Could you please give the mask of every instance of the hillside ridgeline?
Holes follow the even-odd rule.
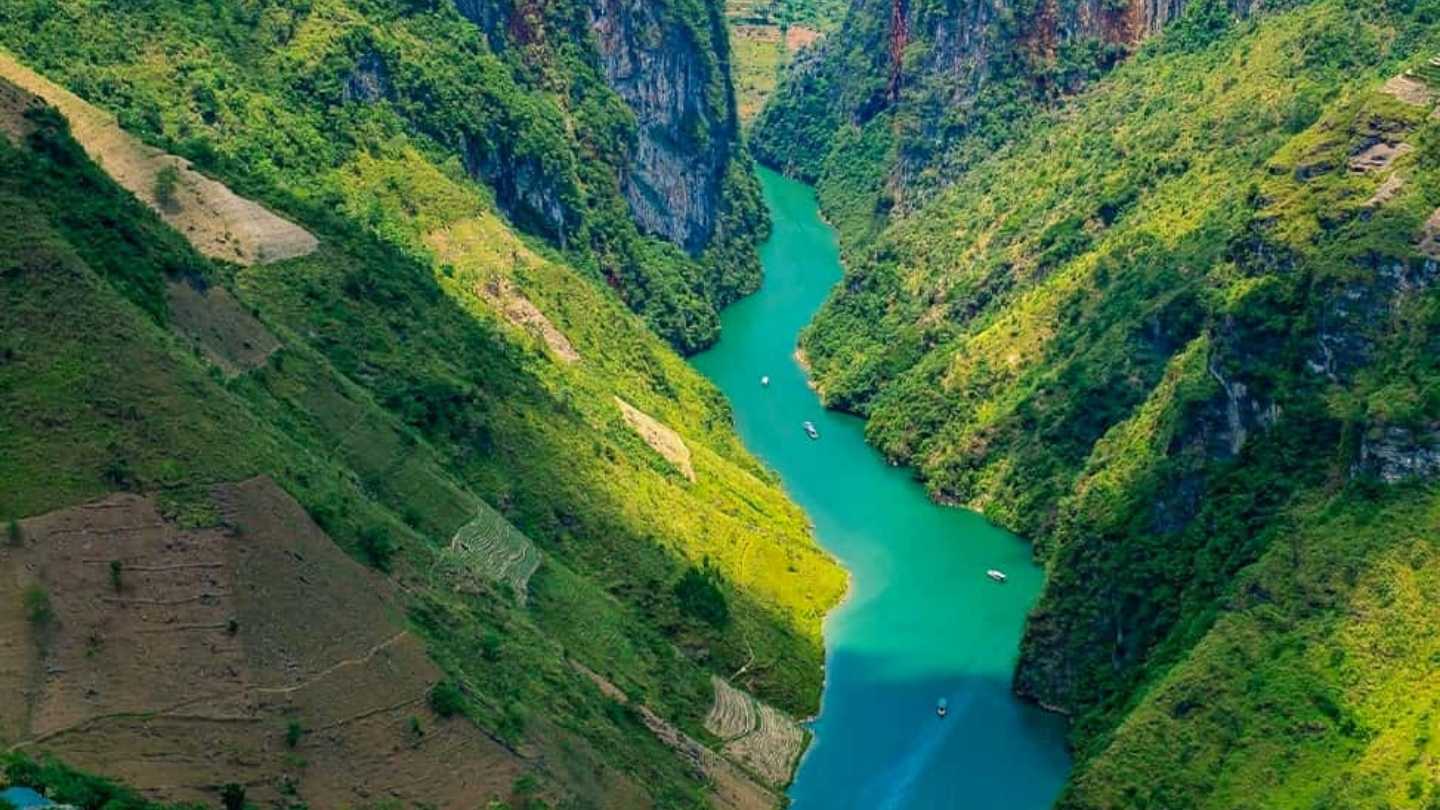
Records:
[[[0,738],[25,756],[49,755],[122,777],[152,799],[214,801],[227,779],[261,802],[365,805],[397,790],[411,801],[450,805],[449,797],[610,807],[748,807],[765,789],[716,794],[705,775],[646,716],[717,752],[725,741],[705,730],[718,675],[795,716],[814,712],[820,688],[820,620],[844,590],[843,573],[814,545],[803,516],[734,436],[724,400],[649,329],[665,326],[629,292],[650,283],[609,274],[665,272],[705,274],[704,301],[752,251],[761,218],[742,228],[730,189],[754,183],[737,141],[730,144],[707,245],[695,252],[644,232],[622,189],[630,136],[572,166],[594,173],[563,235],[532,219],[503,186],[526,172],[520,161],[490,180],[474,158],[482,123],[485,149],[561,160],[584,145],[547,138],[543,66],[571,49],[489,45],[486,32],[449,5],[418,12],[401,3],[320,3],[262,8],[217,2],[203,15],[180,3],[106,9],[61,23],[48,4],[0,17],[0,39],[28,69],[116,116],[120,134],[190,161],[190,170],[316,240],[303,256],[211,257],[202,233],[173,229],[194,202],[189,174],[126,190],[71,137],[66,117],[11,83],[0,82],[0,202],[10,215],[0,227],[0,455],[7,636],[0,671],[28,685],[23,706],[8,706]],[[88,784],[60,768],[11,762],[12,777],[73,792]],[[250,604],[306,618],[304,632],[337,645],[302,662],[287,650],[314,646]],[[140,756],[120,756],[113,745],[140,716],[157,716]],[[631,123],[622,99],[602,82],[575,93]],[[173,682],[215,653],[234,663],[193,676],[196,702]],[[357,679],[339,698],[304,686],[320,675]],[[723,68],[723,25],[714,40],[679,39],[707,50],[701,62]],[[359,756],[374,764],[374,780],[346,781],[337,768]],[[397,680],[384,703],[365,684],[373,665]],[[284,572],[246,566],[248,545],[291,566]],[[727,103],[723,73],[707,80],[704,104]],[[454,750],[474,751],[479,774],[454,770]],[[136,515],[134,530],[103,521],[120,507]],[[603,675],[626,699],[601,690],[576,664]],[[660,427],[638,433],[622,401]],[[737,780],[773,778],[736,759]],[[264,485],[260,507],[232,493]],[[285,532],[257,529],[277,509]],[[625,249],[657,264],[617,259]]]

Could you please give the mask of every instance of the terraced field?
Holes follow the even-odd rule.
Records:
[[[633,707],[641,721],[654,735],[714,786],[712,803],[716,810],[772,810],[780,805],[779,797],[754,781],[731,761],[688,735],[644,705],[638,705]],[[631,703],[625,693],[602,676],[577,661],[572,660],[570,665],[594,684],[599,691],[608,698],[624,705]]]
[[[146,145],[120,128],[114,116],[91,105],[16,61],[11,55],[0,50],[0,79],[27,93],[43,98],[69,120],[73,137],[113,179],[143,201],[205,256],[243,265],[277,262],[312,253],[319,244],[313,235],[254,202],[234,194],[229,188],[191,169],[189,162]],[[167,183],[162,181],[168,172],[171,179]],[[6,95],[13,99],[16,94],[8,90]]]
[[[742,123],[747,125],[756,118],[775,89],[786,64],[795,53],[819,39],[825,26],[838,20],[841,11],[832,3],[814,3],[797,0],[730,0],[726,5],[727,18],[730,22],[733,76],[737,99],[737,111]]]
[[[471,521],[460,528],[451,540],[445,559],[452,566],[470,574],[508,585],[522,604],[526,599],[528,581],[541,564],[541,554],[532,542],[496,511],[483,506],[480,513]]]
[[[719,678],[714,676],[715,702],[705,720],[707,730],[726,741],[722,750],[726,755],[743,764],[773,786],[782,787],[789,783],[805,743],[805,731],[788,716]]]

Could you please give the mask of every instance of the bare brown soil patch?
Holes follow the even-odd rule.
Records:
[[[245,265],[274,262],[309,254],[318,246],[317,240],[305,230],[265,209],[259,204],[236,195],[228,187],[193,170],[189,162],[145,144],[121,129],[113,116],[93,106],[17,62],[11,55],[0,51],[0,78],[54,106],[70,123],[72,135],[92,159],[116,181],[157,212],[170,225],[186,237],[198,251],[210,257]],[[168,166],[178,173],[173,199],[162,201],[156,197],[157,175]]]
[[[691,483],[696,480],[689,449],[677,433],[657,420],[641,411],[618,397],[614,397],[627,424],[653,449],[678,469]]]
[[[1348,167],[1351,172],[1358,173],[1368,173],[1386,170],[1398,158],[1412,151],[1413,147],[1407,143],[1390,144],[1382,141],[1374,144],[1351,157],[1348,162]]]
[[[495,279],[489,283],[477,285],[477,294],[495,307],[497,311],[513,324],[537,336],[558,358],[567,363],[578,361],[580,356],[568,339],[533,303],[526,298],[506,279]]]
[[[0,628],[8,631],[0,648],[0,692],[26,698],[1,712],[7,743],[54,752],[80,767],[118,777],[159,798],[215,804],[217,786],[230,781],[246,784],[251,800],[264,806],[288,793],[314,807],[350,806],[380,800],[468,807],[506,794],[523,765],[519,757],[460,718],[442,720],[428,709],[426,695],[441,674],[401,623],[402,610],[389,582],[346,557],[287,494],[264,477],[214,490],[227,526],[188,530],[164,519],[151,499],[125,494],[23,521],[24,546],[0,549]],[[27,615],[26,594],[46,593],[48,617]],[[305,732],[293,750],[285,742],[286,727],[295,721]]]
[[[1437,94],[1427,83],[1417,77],[1401,74],[1391,78],[1382,86],[1381,91],[1403,102],[1416,106],[1431,106],[1437,101]]]
[[[786,33],[786,47],[791,54],[818,41],[822,36],[821,31],[801,26],[790,26]]]
[[[647,728],[660,740],[691,766],[696,775],[708,781],[712,787],[711,804],[718,810],[772,810],[780,806],[779,797],[755,782],[734,764],[641,705],[636,707],[636,711]],[[606,679],[573,659],[570,664],[579,672],[592,681],[603,694],[620,703],[629,703],[627,696]]]
[[[208,359],[219,367],[227,377],[233,377],[264,364],[271,354],[280,348],[280,343],[226,288],[210,285],[198,285],[188,280],[173,280],[167,283],[167,301],[172,324],[182,335],[191,339]]]
[[[35,96],[8,82],[0,81],[0,132],[13,144],[19,145],[34,130],[34,126],[28,119],[26,115],[30,110],[43,107],[43,103]]]
[[[507,278],[494,274],[494,268],[522,261],[540,261],[533,253],[511,244],[499,244],[486,224],[476,220],[464,220],[425,235],[425,241],[441,262],[485,270],[489,278],[475,285],[475,293],[512,324],[540,339],[558,359],[566,363],[577,362],[581,356],[565,334]]]
[[[804,746],[804,732],[795,722],[781,712],[763,703],[720,678],[711,676],[715,692],[715,702],[706,719],[706,729],[727,742],[722,750],[728,756],[742,763],[773,786],[780,787],[788,784]]]

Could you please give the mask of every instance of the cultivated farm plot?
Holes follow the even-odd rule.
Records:
[[[427,693],[443,674],[428,657],[423,643],[402,624],[403,600],[388,580],[347,557],[292,498],[267,477],[214,487],[211,498],[224,520],[211,527],[187,528],[164,518],[152,498],[121,493],[21,521],[22,539],[0,549],[0,693],[20,700],[0,700],[3,745],[55,754],[81,768],[121,778],[152,798],[216,806],[218,785],[231,780],[245,785],[255,806],[363,806],[379,795],[405,806],[468,807],[505,796],[526,763],[465,719],[440,717],[428,707]],[[285,742],[292,723],[300,729],[299,739]]]
[[[246,371],[260,366],[281,346],[280,342],[223,287],[195,283],[189,280],[167,281],[167,301],[173,325],[181,334],[193,340],[208,359],[221,369],[227,378],[232,378]]]
[[[524,604],[529,580],[540,565],[541,555],[533,542],[492,508],[482,507],[478,515],[456,532],[445,555],[448,564],[489,580],[508,584],[514,591],[518,600]]]
[[[712,790],[711,803],[716,810],[772,810],[781,804],[776,795],[755,781],[729,761],[656,714],[645,705],[635,705],[635,712],[650,732],[690,766],[697,774],[709,782]],[[571,660],[574,669],[595,684],[603,695],[622,704],[631,704],[626,694],[600,675],[577,661]]]
[[[0,80],[40,98],[58,110],[69,122],[72,136],[99,167],[148,206],[206,256],[245,265],[276,262],[309,254],[319,246],[315,236],[251,200],[238,196],[225,185],[194,171],[188,161],[145,144],[121,128],[113,115],[90,104],[23,65],[8,54],[0,50]],[[172,176],[171,190],[161,192],[162,171]],[[15,91],[7,89],[4,95],[13,96]]]
[[[723,753],[746,766],[772,785],[779,787],[788,784],[805,742],[805,732],[791,718],[717,677],[712,677],[716,700],[705,720],[707,730],[724,740]]]

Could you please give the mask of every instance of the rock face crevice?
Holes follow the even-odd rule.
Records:
[[[579,219],[579,213],[572,210],[577,194],[568,177],[548,170],[539,156],[521,154],[505,146],[497,147],[499,137],[464,136],[462,140],[462,157],[467,171],[472,176],[484,179],[494,188],[497,200],[508,217],[522,227],[542,234],[556,241],[562,248],[567,247],[574,220]]]
[[[631,212],[643,232],[659,235],[694,254],[706,247],[715,231],[725,170],[738,134],[732,95],[722,67],[711,60],[696,39],[698,33],[660,5],[646,0],[602,0],[591,5],[587,11],[606,79],[635,116],[636,130],[621,181]]]
[[[624,148],[616,178],[638,228],[697,255],[710,245],[723,215],[724,179],[739,142],[739,125],[728,75],[728,41],[718,3],[698,3],[683,8],[641,0],[603,0],[577,5],[574,13],[504,0],[454,0],[458,11],[482,30],[491,49],[498,53],[550,47],[558,37],[589,37],[592,63],[633,116],[633,129]],[[551,236],[563,240],[570,229],[562,193],[550,187],[542,166],[507,160],[478,138],[464,145],[471,172],[495,184],[503,205],[535,218]]]
[[[1387,484],[1397,484],[1410,480],[1431,480],[1440,474],[1440,425],[1432,424],[1422,428],[1415,428],[1395,425],[1371,428],[1361,440],[1355,472],[1374,476]]]
[[[661,336],[686,354],[708,346],[719,337],[718,309],[759,287],[758,247],[769,226],[747,146],[741,138],[734,90],[731,83],[729,40],[722,0],[688,0],[684,3],[637,0],[452,0],[455,8],[476,30],[474,59],[497,77],[498,92],[477,75],[468,81],[460,124],[439,131],[440,140],[460,153],[468,174],[493,188],[498,209],[518,227],[577,254],[581,266],[606,283]]]

